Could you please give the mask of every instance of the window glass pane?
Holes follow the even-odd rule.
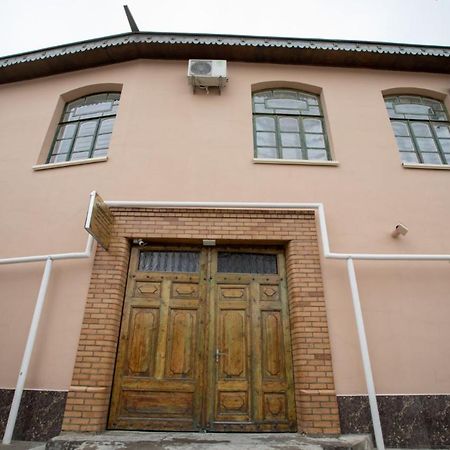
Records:
[[[69,152],[71,146],[72,140],[71,139],[67,140],[56,141],[53,148],[52,154],[60,154]]]
[[[259,145],[276,146],[276,142],[275,133],[265,132],[257,132],[257,144]]]
[[[295,110],[304,110],[308,108],[307,102],[303,100],[295,99],[281,98],[276,99],[267,99],[265,104],[267,108],[286,109],[290,110],[294,109]]]
[[[272,95],[272,92],[258,92],[260,93],[256,93],[253,95],[253,99],[254,103],[264,103],[265,99],[269,97],[269,99]]]
[[[309,97],[308,95],[307,100],[308,104],[311,105],[318,105],[318,100],[314,97]]]
[[[417,157],[416,153],[412,152],[400,152],[400,154],[402,162],[417,163],[419,162]]]
[[[307,110],[302,112],[303,115],[321,115],[319,107],[314,106],[312,107],[311,107]]]
[[[435,164],[440,164],[443,162],[442,161],[438,153],[422,153],[421,155],[424,163]]]
[[[301,146],[300,141],[300,135],[297,133],[281,133],[281,142],[282,146],[296,147],[300,147]]]
[[[402,122],[394,121],[396,122],[392,122],[392,128],[393,126],[395,136],[409,136],[409,131],[408,127],[406,123]]]
[[[93,153],[93,157],[102,157],[107,155],[107,149],[98,149],[100,150],[95,150]]]
[[[65,109],[65,113],[63,117],[63,121],[69,121],[71,118],[72,112],[78,107],[84,104],[85,100],[85,98],[81,98],[81,99],[76,100],[68,104]]]
[[[307,132],[311,132],[322,133],[322,123],[320,119],[303,119],[303,126],[305,131]]]
[[[450,139],[441,139],[439,140],[442,150],[445,152],[450,152]]]
[[[75,153],[72,153],[70,157],[70,160],[78,160],[85,159],[89,158],[89,152],[79,152]]]
[[[90,136],[94,134],[96,130],[98,121],[89,121],[87,122],[80,123],[80,125],[78,131],[77,136]]]
[[[89,151],[91,147],[93,139],[93,136],[90,136],[86,137],[80,137],[75,140],[75,143],[73,149],[74,152]]]
[[[431,136],[431,131],[429,125],[424,123],[412,123],[411,125],[414,135],[424,137]]]
[[[450,153],[445,153],[444,156],[446,160],[446,164],[450,164]]]
[[[295,148],[289,147],[291,148],[282,148],[281,151],[283,160],[284,159],[302,159],[301,149],[299,148]]]
[[[107,97],[107,98],[111,100],[115,100],[117,103],[120,99],[120,93],[109,93]]]
[[[328,160],[328,156],[326,151],[324,150],[308,149],[308,159],[311,160]]]
[[[103,135],[98,135],[96,141],[95,145],[95,149],[106,148],[110,147],[109,146],[110,141],[111,137],[111,134],[101,134]]]
[[[256,117],[255,120],[256,130],[271,131],[275,131],[275,122],[274,118],[270,117],[263,117],[259,116],[261,117]]]
[[[167,251],[142,251],[140,254],[139,267],[138,271],[155,272],[198,272],[199,268],[199,253],[195,252]]]
[[[403,119],[405,118],[404,114],[398,114],[392,109],[388,109],[388,114],[391,119],[394,119],[399,118]]]
[[[279,123],[279,127],[281,131],[297,131],[299,130],[299,126],[298,119],[296,118],[280,118],[278,119]]]
[[[91,117],[98,117],[107,114],[111,114],[114,100],[112,99],[107,100],[108,94],[98,94],[86,97],[78,100],[69,104],[66,110],[68,114],[65,120],[78,120]]]
[[[266,109],[264,105],[265,104],[261,104],[257,103],[258,104],[254,104],[254,112],[259,113],[274,113],[274,110],[270,109]]]
[[[448,120],[443,104],[439,101],[418,96],[400,96],[396,97],[390,97],[385,99],[386,106],[388,110],[388,113],[391,118],[400,118],[432,120],[444,121]]]
[[[58,154],[60,155],[55,155],[50,158],[49,163],[53,163],[62,162],[66,161],[67,157],[67,154]]]
[[[417,115],[421,115],[428,116],[430,113],[430,107],[425,105],[419,104],[395,104],[394,107],[395,112],[399,114],[403,114],[412,116]]]
[[[411,138],[403,137],[396,137],[396,139],[398,146],[400,150],[414,150],[414,147],[413,142]]]
[[[246,273],[269,274],[278,274],[277,265],[277,257],[273,254],[234,253],[220,252],[218,254],[218,266],[217,271],[220,273]]]
[[[71,118],[76,119],[80,119],[92,117],[97,117],[103,115],[104,113],[111,112],[112,106],[112,102],[103,102],[101,103],[96,103],[84,105],[76,108],[71,114]]]
[[[262,158],[278,158],[277,149],[273,147],[258,147],[257,150],[257,157]]]
[[[272,110],[277,114],[290,115],[294,116],[298,116],[300,113],[300,111],[295,109],[274,109],[276,110]],[[302,113],[304,113],[303,110]]]
[[[69,138],[73,138],[76,128],[76,124],[66,124],[68,125],[63,125],[61,126],[57,135],[57,139]]]
[[[308,147],[325,148],[325,143],[323,135],[315,134],[305,134],[307,148]]]
[[[111,133],[113,128],[114,122],[114,118],[108,118],[110,119],[105,119],[101,120],[101,121],[98,133],[101,134],[107,133]]]
[[[299,92],[295,90],[277,89],[273,91],[272,96],[273,98],[278,99],[298,99],[299,97],[303,98],[304,96]]]
[[[438,137],[445,137],[450,138],[450,126],[442,124],[434,124],[433,126]]]
[[[433,138],[417,138],[416,140],[420,150],[425,151],[437,151],[437,147],[435,143]]]
[[[443,112],[435,112],[435,114],[430,118],[433,120],[449,121],[448,120],[447,115]]]
[[[440,102],[439,101],[425,98],[422,98],[422,103],[426,105],[430,106],[436,111],[443,111],[443,104]]]
[[[408,96],[402,95],[397,97],[397,102],[395,103],[419,103],[419,104],[421,103],[420,98],[419,96]]]

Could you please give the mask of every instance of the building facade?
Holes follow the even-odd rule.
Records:
[[[399,254],[450,254],[450,193],[449,48],[240,37],[136,33],[84,42],[0,59],[0,142],[3,215],[1,220],[2,258],[83,251],[88,236],[83,228],[90,192],[95,190],[109,203],[115,220],[108,250],[97,245],[92,258],[55,261],[15,433],[18,438],[44,439],[66,431],[138,430],[297,431],[313,435],[371,432],[371,420],[345,261],[325,258],[317,210],[305,204],[323,204],[331,251],[342,253]],[[447,261],[406,261],[366,260],[355,262],[370,355],[385,442],[390,447],[426,446],[440,448],[450,445],[450,395],[449,266]],[[43,270],[43,263],[1,265],[0,412],[5,425]],[[188,59],[226,60],[228,83],[223,89],[192,89],[186,78]],[[392,238],[391,233],[399,223],[407,227],[408,234]]]

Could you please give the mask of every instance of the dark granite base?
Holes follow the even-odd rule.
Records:
[[[67,394],[67,392],[53,391],[38,391],[24,390],[13,436],[13,440],[21,440],[44,441],[60,434]],[[10,389],[0,389],[0,436],[3,436],[8,418],[9,412],[13,397],[14,391]]]
[[[400,395],[396,396],[377,396],[377,399],[384,439],[386,447],[409,448],[450,448],[450,395],[411,395],[405,396]],[[353,433],[373,433],[368,397],[364,396],[338,396],[338,400],[341,428],[342,434]]]

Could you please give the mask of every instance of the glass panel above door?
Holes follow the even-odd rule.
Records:
[[[188,272],[190,273],[199,271],[199,259],[200,255],[198,252],[180,251],[143,251],[140,253],[139,264],[139,271],[152,272]]]
[[[217,271],[220,273],[244,273],[267,274],[278,274],[277,261],[277,256],[274,254],[246,253],[227,252],[218,252],[218,266]]]

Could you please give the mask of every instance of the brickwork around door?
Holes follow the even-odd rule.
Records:
[[[159,242],[201,244],[201,239],[216,239],[219,244],[282,244],[286,246],[286,257],[295,393],[298,430],[311,435],[335,435],[340,433],[339,418],[332,365],[315,217],[314,211],[194,209],[130,208],[112,210],[116,219],[109,251],[97,247],[73,374],[72,384],[68,393],[62,431],[102,431],[106,428],[127,276],[130,251],[130,243],[133,238],[143,238],[150,242]]]

